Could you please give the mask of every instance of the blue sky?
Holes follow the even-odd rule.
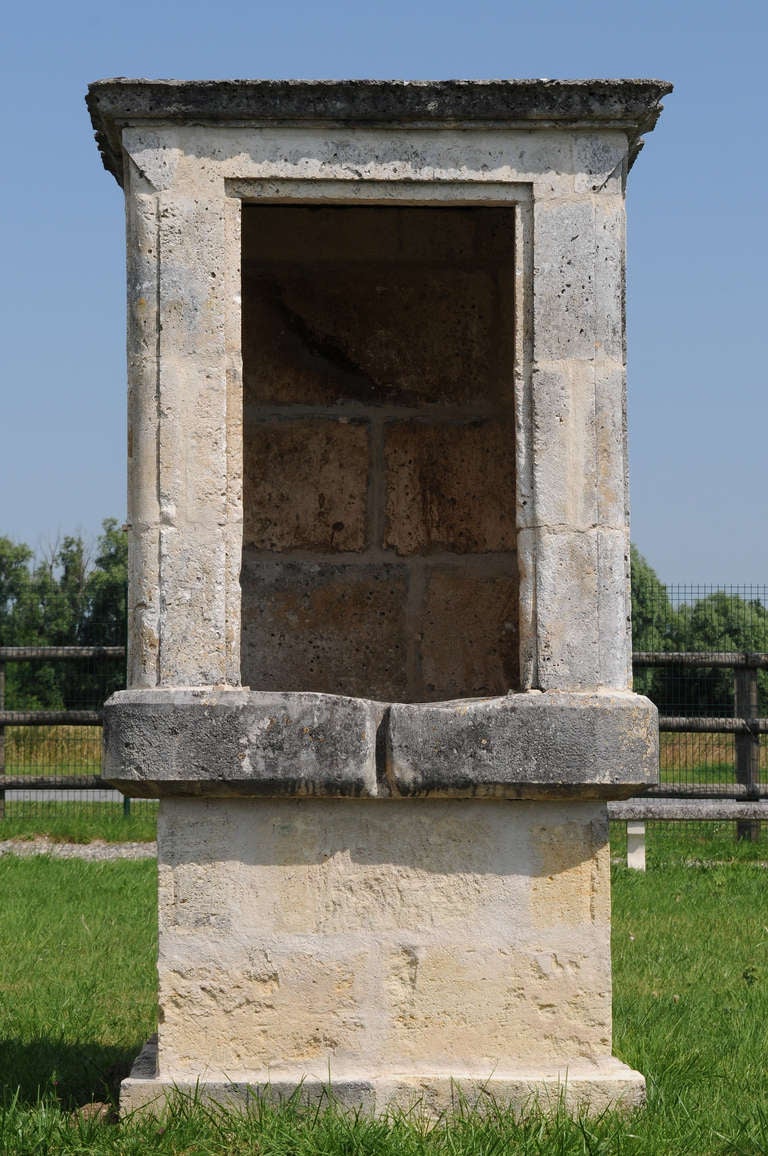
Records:
[[[4,19],[0,55],[3,118],[0,211],[4,276],[1,289],[0,533],[40,548],[72,530],[93,537],[105,516],[125,517],[124,241],[122,193],[100,164],[83,100],[88,81],[107,76],[369,78],[659,77],[677,86],[629,178],[628,287],[632,537],[664,581],[768,582],[768,535],[766,523],[766,357],[768,353],[766,179],[767,157],[764,100],[768,8],[757,0],[722,2],[475,1],[299,2],[141,0],[120,6],[97,0],[11,5]]]

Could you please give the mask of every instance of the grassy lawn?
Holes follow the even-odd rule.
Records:
[[[679,733],[660,733],[660,781],[669,784],[700,784],[728,786],[735,784],[735,740],[733,734]],[[760,747],[760,771],[762,781],[768,780],[768,743],[762,741]]]
[[[309,1111],[292,1104],[278,1112],[265,1107],[246,1118],[181,1102],[164,1122],[135,1119],[116,1124],[72,1112],[79,1105],[109,1098],[154,1023],[155,877],[153,862],[94,862],[0,858],[0,882],[4,899],[0,933],[0,1082],[5,1090],[0,1117],[0,1153],[165,1153],[279,1156],[416,1153],[476,1156],[512,1153],[690,1153],[768,1153],[768,871],[757,861],[733,859],[734,841],[708,844],[677,827],[675,838],[652,841],[647,875],[614,868],[615,1052],[648,1076],[648,1109],[627,1118],[609,1114],[596,1121],[531,1116],[521,1123],[487,1103],[480,1113],[465,1110],[429,1129],[417,1117],[356,1121],[333,1110]]]
[[[68,1106],[103,1098],[128,1067],[142,1041],[155,1029],[154,958],[156,939],[155,889],[157,876],[154,861],[85,862],[81,860],[56,861],[39,855],[26,859],[0,857],[0,888],[3,898],[0,925],[0,1085],[16,1090],[22,1104],[36,1103],[39,1095],[53,1097]]]
[[[8,805],[6,816],[0,823],[0,840],[19,839],[27,840],[42,835],[61,842],[88,843],[98,839],[107,842],[153,841],[156,837],[157,805],[153,800],[132,800],[129,816],[124,815],[122,803],[80,803],[62,801],[50,802],[15,802]]]

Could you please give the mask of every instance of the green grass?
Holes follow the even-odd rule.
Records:
[[[130,814],[124,816],[122,803],[86,803],[61,801],[45,802],[13,802],[7,805],[6,817],[0,821],[0,839],[30,839],[43,834],[56,841],[82,843],[100,840],[108,842],[151,841],[156,838],[157,804],[149,800],[132,800]]]
[[[0,875],[3,903],[0,927],[0,1082],[6,1090],[0,1117],[0,1153],[165,1153],[278,1156],[426,1155],[435,1156],[504,1156],[508,1153],[705,1155],[768,1153],[768,869],[748,860],[722,861],[717,841],[703,844],[701,834],[681,826],[674,839],[658,839],[646,875],[614,868],[614,959],[615,1053],[648,1076],[649,1103],[645,1111],[626,1117],[611,1113],[592,1121],[532,1114],[521,1122],[486,1101],[479,1112],[459,1104],[457,1115],[430,1128],[417,1116],[373,1120],[350,1117],[328,1105],[311,1110],[294,1103],[277,1110],[261,1105],[245,1117],[181,1100],[162,1122],[136,1118],[117,1124],[72,1113],[78,1105],[109,1098],[145,1038],[154,1029],[155,871],[152,862],[91,862],[1,858]]]
[[[756,841],[736,840],[736,822],[655,821],[646,823],[646,859],[650,871],[678,866],[687,867],[701,865],[751,863],[768,864],[768,823],[762,823],[760,839]],[[611,857],[616,866],[626,863],[626,822],[611,822]]]
[[[661,783],[670,785],[695,783],[705,785],[716,785],[730,788],[736,784],[736,778],[733,764],[712,762],[695,764],[688,766],[661,766],[659,778]]]
[[[110,1153],[141,1156],[146,1152],[184,1156],[405,1156],[509,1156],[513,1154],[609,1154],[634,1151],[625,1145],[627,1123],[611,1118],[595,1124],[586,1119],[572,1121],[563,1116],[548,1117],[534,1113],[519,1123],[511,1113],[491,1107],[483,1112],[460,1106],[452,1117],[430,1125],[416,1113],[374,1118],[346,1114],[330,1104],[310,1111],[293,1102],[275,1109],[264,1102],[243,1115],[180,1100],[161,1122],[148,1118],[132,1120],[117,1126],[65,1115],[43,1106],[29,1113],[12,1106],[0,1115],[0,1152],[42,1155],[65,1153]]]
[[[99,775],[101,766],[101,750],[102,730],[101,726],[81,726],[62,725],[58,726],[10,726],[5,728],[5,773],[12,775],[57,776],[61,775],[68,776]]]
[[[0,893],[3,897],[0,925],[0,1085],[17,1093],[19,1107],[34,1104],[44,1095],[68,1109],[94,1098],[103,1099],[126,1072],[144,1038],[155,1029],[154,958],[156,939],[156,868],[153,861],[85,862],[81,860],[56,861],[39,855],[28,859],[0,857]]]
[[[649,1108],[636,1127],[644,1142],[634,1150],[642,1152],[755,1152],[768,1150],[768,1069],[764,1063],[768,1044],[768,912],[766,897],[767,870],[751,863],[692,867],[669,861],[652,867],[646,875],[619,869],[615,874],[613,945],[615,997],[615,1050],[624,1059],[647,1074],[649,1086]]]

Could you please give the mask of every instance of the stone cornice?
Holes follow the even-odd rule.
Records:
[[[257,80],[182,81],[115,78],[91,83],[86,100],[105,167],[122,183],[122,128],[150,122],[198,124],[319,123],[367,125],[424,125],[435,127],[478,125],[508,128],[613,128],[627,133],[630,163],[642,146],[642,135],[652,130],[662,109],[661,99],[673,89],[671,83],[652,79],[417,81],[347,80],[341,81]]]

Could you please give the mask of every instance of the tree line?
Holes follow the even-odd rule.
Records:
[[[38,556],[29,546],[0,536],[0,646],[49,646],[72,645],[125,646],[126,637],[127,536],[115,519],[107,519],[92,550],[80,535],[68,535]],[[648,562],[633,545],[631,556],[632,625],[634,651],[768,651],[768,612],[762,602],[719,591],[677,605]],[[6,670],[6,705],[15,709],[95,707],[124,682],[124,661],[68,661],[8,663]],[[655,668],[637,670],[634,688],[654,699],[662,713],[725,714],[732,704],[732,674],[724,669]],[[768,715],[768,672],[759,673],[760,712]]]
[[[690,600],[672,601],[666,587],[634,545],[631,554],[632,630],[633,651],[672,652],[768,652],[768,611],[761,601],[718,590]],[[733,676],[731,671],[721,668],[691,668],[675,666],[637,669],[634,680],[635,690],[652,698],[663,715],[729,716],[733,708]],[[762,671],[758,675],[759,710],[762,715],[768,714],[768,672]]]
[[[0,536],[0,646],[125,646],[126,637],[127,537],[115,519],[107,519],[92,550],[80,535],[68,535],[37,556],[28,545]],[[124,659],[95,660],[9,662],[6,667],[6,708],[11,709],[95,709],[114,690],[124,685]]]

